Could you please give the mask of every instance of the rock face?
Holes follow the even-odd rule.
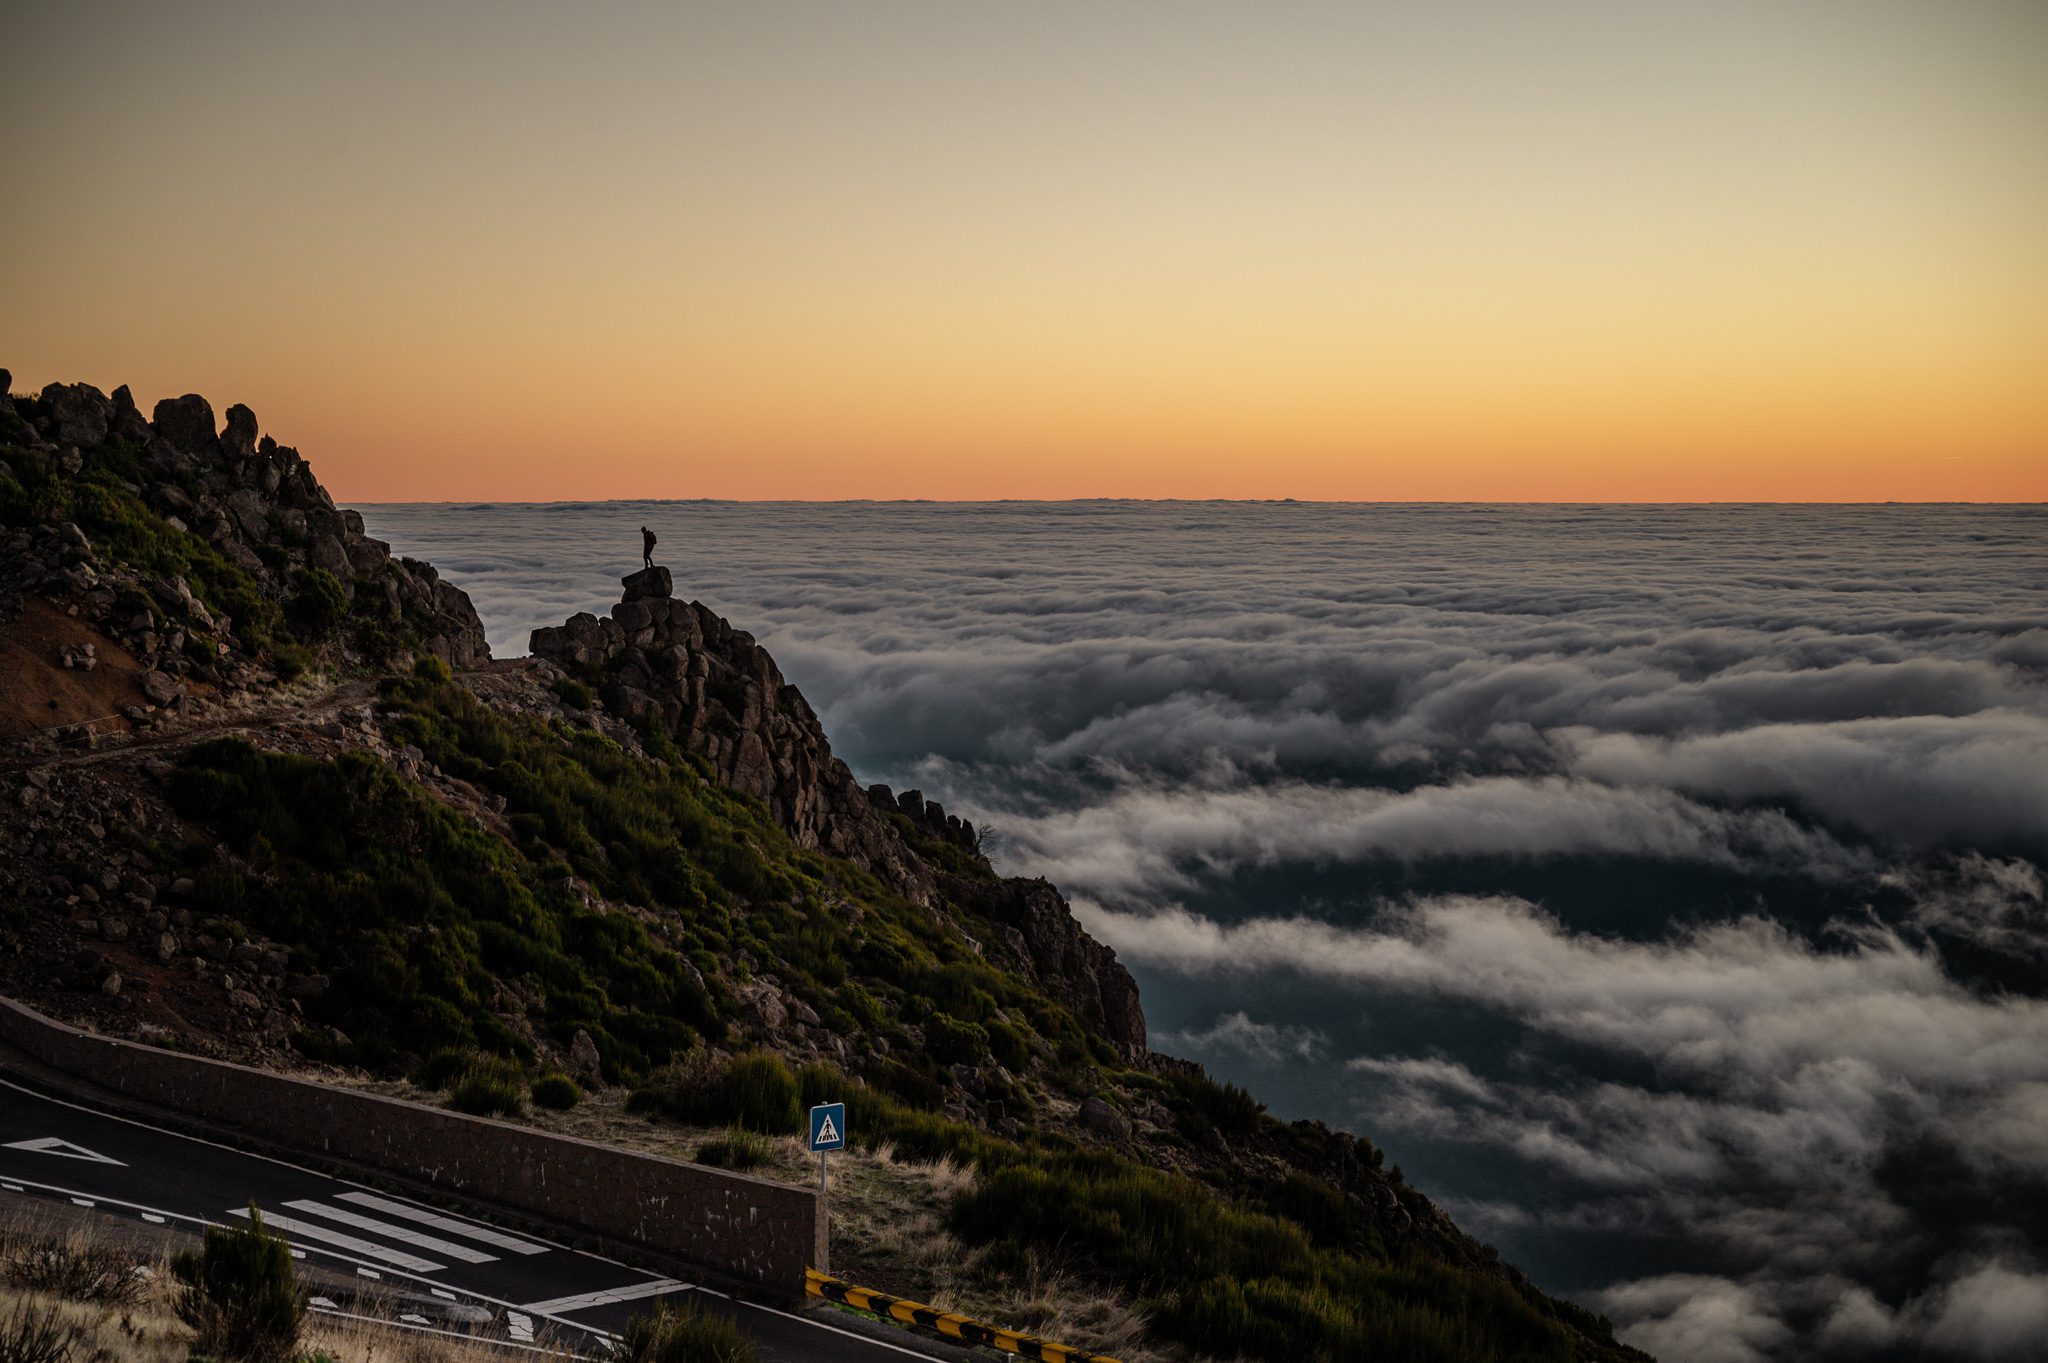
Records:
[[[188,455],[198,455],[207,451],[217,436],[212,406],[203,396],[188,394],[181,397],[160,400],[153,410],[153,424],[155,431],[175,452]]]
[[[1052,884],[1044,879],[983,881],[955,877],[947,880],[948,895],[1004,926],[1003,943],[988,950],[1006,957],[1003,963],[1037,978],[1049,993],[1095,1026],[1127,1059],[1141,1060],[1148,1054],[1146,1026],[1138,987],[1110,948],[1090,936],[1073,916],[1069,905]]]
[[[460,668],[489,658],[485,632],[468,598],[422,562],[393,559],[386,544],[365,536],[360,515],[338,509],[297,451],[262,436],[255,412],[241,403],[228,408],[225,431],[218,431],[211,403],[195,393],[159,401],[146,421],[125,385],[109,397],[88,384],[51,384],[26,411],[39,409],[31,425],[10,401],[0,402],[0,439],[44,453],[66,477],[87,477],[102,459],[121,471],[115,476],[177,532],[195,534],[250,577],[292,619],[300,597],[338,591],[347,609],[328,637],[351,651],[360,638],[369,651],[409,637]],[[253,659],[233,620],[197,600],[186,581],[141,579],[100,557],[76,525],[42,524],[0,533],[0,618],[12,597],[37,593],[61,599],[130,647],[147,667],[167,676],[147,698],[161,706],[158,693],[183,694],[172,679],[189,674],[220,682]]]
[[[652,598],[669,598],[673,596],[672,580],[668,568],[658,565],[640,570],[622,579],[625,603]]]
[[[594,685],[609,713],[637,726],[657,725],[683,752],[705,758],[722,784],[762,801],[799,844],[846,856],[913,901],[942,912],[948,904],[965,908],[1003,926],[1003,940],[983,947],[1029,975],[1128,1058],[1140,1062],[1147,1054],[1145,1022],[1136,985],[1110,949],[1086,935],[1055,888],[1043,880],[999,880],[980,855],[973,826],[913,790],[898,796],[881,786],[865,789],[832,750],[812,707],[783,677],[767,650],[700,602],[674,600],[668,570],[655,567],[624,578],[626,597],[603,619],[584,612],[531,635],[533,654]],[[938,864],[918,840],[959,848],[972,875]]]
[[[847,855],[867,866],[892,887],[921,902],[930,902],[936,886],[932,872],[876,813],[849,769],[833,755],[818,719],[800,692],[786,683],[767,651],[702,604],[649,593],[670,588],[667,569],[645,570],[626,580],[628,592],[642,592],[614,606],[608,619],[580,612],[562,625],[532,632],[532,653],[594,683],[609,712],[633,724],[658,724],[684,752],[705,757],[723,785],[761,800],[801,845]]]

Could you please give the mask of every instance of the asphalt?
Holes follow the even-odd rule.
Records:
[[[847,1325],[744,1300],[346,1180],[80,1106],[0,1078],[0,1201],[45,1199],[183,1231],[241,1222],[253,1202],[299,1257],[336,1275],[419,1297],[417,1327],[466,1330],[504,1341],[548,1340],[586,1351],[657,1302],[689,1303],[733,1317],[756,1341],[763,1363],[903,1363],[904,1359],[952,1360],[959,1354],[906,1337],[899,1342],[869,1338]],[[316,1289],[315,1309],[347,1312],[346,1294]]]

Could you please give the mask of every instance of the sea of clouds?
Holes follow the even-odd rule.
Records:
[[[1992,507],[1548,508],[1259,504],[624,504],[363,506],[369,528],[471,591],[500,655],[523,652],[528,630],[612,602],[650,524],[679,586],[759,636],[819,710],[839,752],[863,778],[919,787],[982,825],[1002,870],[1050,876],[1141,980],[1159,1048],[1194,1057],[1293,1115],[1314,1115],[1373,1136],[1414,1181],[1543,1283],[1604,1310],[1631,1340],[1670,1359],[2034,1358],[2048,1323],[2048,510]]]

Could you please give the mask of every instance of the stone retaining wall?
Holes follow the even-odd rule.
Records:
[[[806,1267],[827,1267],[816,1192],[490,1120],[85,1033],[8,999],[0,999],[0,1038],[44,1064],[123,1097],[173,1110],[286,1150],[324,1155],[420,1184],[444,1189],[698,1264],[715,1273],[793,1294],[802,1293]]]

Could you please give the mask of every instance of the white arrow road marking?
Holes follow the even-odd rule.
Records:
[[[339,1199],[372,1209],[386,1215],[408,1220],[522,1256],[548,1253],[549,1246],[524,1241],[484,1226],[431,1212],[415,1206],[366,1192],[352,1191],[339,1194]]]
[[[263,1219],[266,1227],[287,1233],[290,1237],[331,1244],[359,1255],[417,1272],[432,1272],[445,1268],[443,1264],[391,1249],[294,1218],[276,1215],[265,1215]],[[229,1214],[246,1219],[249,1215],[248,1209],[231,1209]]]
[[[521,1307],[523,1311],[544,1315],[580,1310],[587,1307],[636,1300],[666,1292],[688,1290],[691,1285],[667,1278],[640,1283],[526,1304]]]
[[[125,1163],[56,1137],[48,1137],[8,1143],[4,1148],[15,1149],[124,1167]]]
[[[468,1263],[477,1264],[497,1261],[497,1256],[444,1240],[404,1227],[396,1226],[350,1211],[329,1207],[309,1198],[285,1203],[288,1208],[356,1228]]]

